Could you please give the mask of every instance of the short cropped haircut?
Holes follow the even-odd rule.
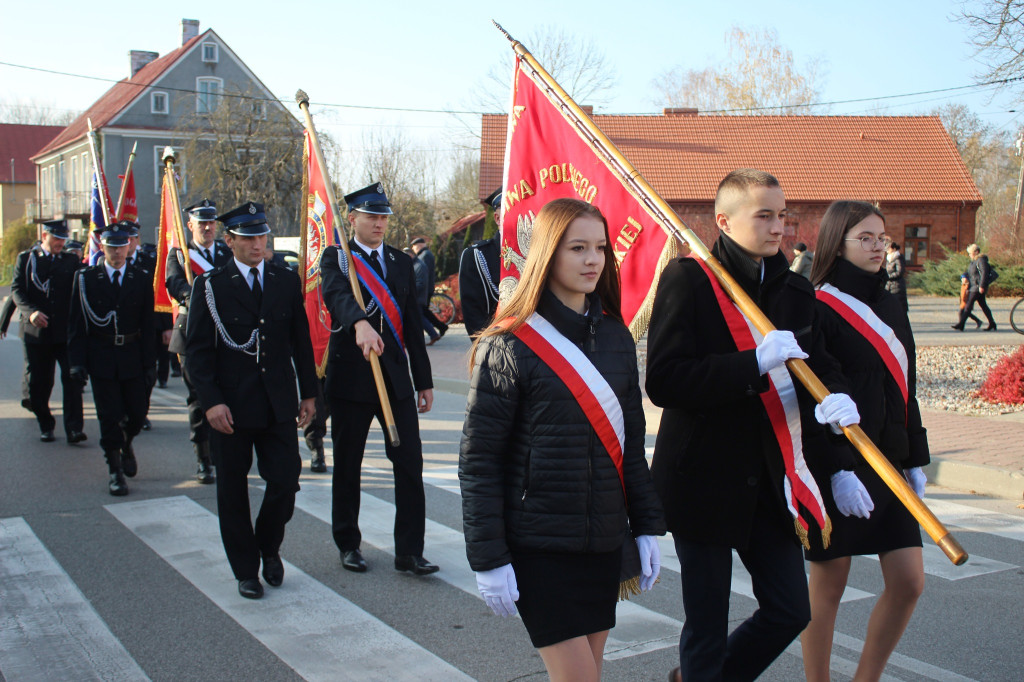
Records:
[[[729,213],[725,209],[727,203],[738,194],[744,194],[752,187],[781,187],[778,179],[766,172],[750,168],[733,170],[720,183],[717,190],[715,200],[715,213]]]

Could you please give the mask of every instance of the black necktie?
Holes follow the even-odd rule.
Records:
[[[383,280],[384,276],[382,265],[379,260],[378,253],[376,250],[372,250],[369,255],[370,255],[370,264],[373,268]]]
[[[208,249],[204,248],[203,251],[205,258],[212,266],[213,260],[210,253]]]
[[[252,290],[258,304],[261,303],[262,295],[262,289],[260,285],[259,275],[259,271],[257,267],[252,267],[249,269],[253,279]]]
[[[119,291],[120,285],[120,274],[121,274],[119,270],[115,270],[112,274],[112,280],[115,291]]]

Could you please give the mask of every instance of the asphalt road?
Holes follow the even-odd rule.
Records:
[[[127,498],[110,498],[90,394],[86,394],[88,443],[76,446],[40,443],[34,419],[18,405],[22,357],[19,339],[0,341],[0,648],[0,672],[4,680],[391,680],[545,680],[542,664],[519,621],[494,617],[477,595],[461,540],[461,510],[455,470],[465,396],[438,392],[434,410],[423,419],[428,527],[425,555],[443,568],[436,576],[415,579],[392,569],[392,483],[379,432],[372,433],[365,464],[362,522],[368,574],[342,571],[330,534],[330,475],[303,474],[298,506],[281,551],[286,564],[285,584],[257,603],[239,598],[217,534],[215,489],[194,482],[181,383],[155,391],[151,416],[154,428],[136,440],[140,471]],[[1010,500],[991,500],[930,488],[927,499],[973,557],[965,567],[953,567],[926,539],[927,589],[886,674],[892,680],[1020,680],[1024,664],[1024,513]],[[606,653],[606,680],[663,680],[676,660],[676,643],[682,614],[678,566],[666,541],[663,576],[653,592],[621,605]],[[845,603],[839,612],[832,679],[850,680],[872,606],[883,587],[877,561],[856,558]],[[799,647],[795,645],[762,678],[787,682],[803,678]],[[743,569],[734,569],[733,626],[755,608]],[[251,478],[254,509],[260,499],[255,472]],[[51,404],[59,405],[59,387]]]

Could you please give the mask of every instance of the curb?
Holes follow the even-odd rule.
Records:
[[[969,492],[973,494],[1016,500],[1024,499],[1024,473],[1011,471],[985,465],[969,463],[933,456],[932,462],[924,467],[930,483],[940,486]]]

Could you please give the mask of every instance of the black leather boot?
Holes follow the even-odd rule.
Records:
[[[193,442],[193,446],[197,461],[196,480],[202,484],[212,484],[216,481],[210,453],[209,441]]]
[[[122,450],[121,464],[124,475],[131,478],[136,476],[138,469],[137,461],[135,455],[132,444],[133,437],[127,437]]]
[[[322,442],[311,448],[311,453],[310,470],[314,473],[325,473],[327,470],[323,446]]]
[[[121,451],[117,450],[105,451],[104,454],[108,464],[109,477],[108,490],[110,495],[115,496],[124,496],[128,494],[128,490],[122,468],[122,460]]]

